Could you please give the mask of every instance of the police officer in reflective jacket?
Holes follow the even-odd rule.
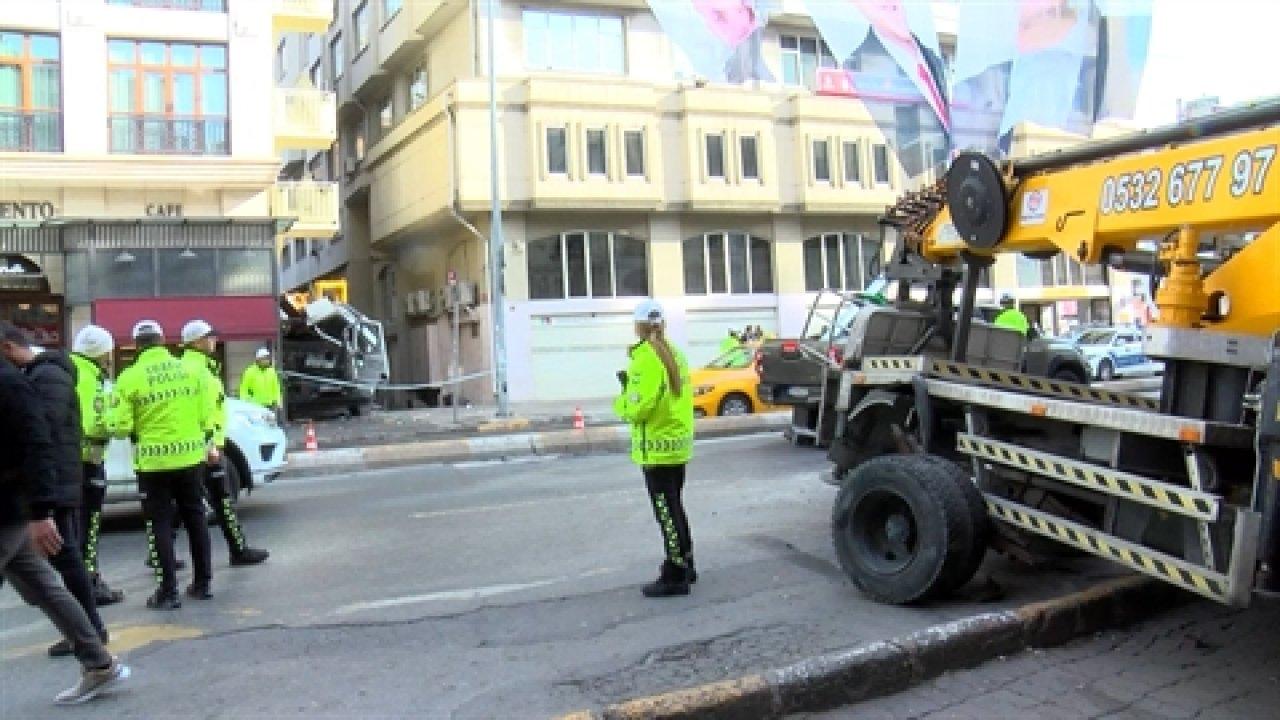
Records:
[[[97,553],[106,487],[104,464],[105,449],[109,439],[105,423],[108,394],[106,389],[107,367],[114,349],[114,340],[108,330],[96,325],[87,325],[78,332],[73,341],[71,359],[76,371],[75,389],[79,404],[82,427],[82,464],[84,499],[80,531],[84,541],[84,563],[91,577],[97,605],[108,605],[122,601],[124,596],[122,591],[112,589],[102,578],[98,568]]]
[[[213,403],[202,378],[189,372],[164,346],[164,334],[158,322],[145,319],[134,326],[132,336],[139,353],[132,365],[119,374],[108,414],[108,428],[114,435],[132,438],[139,489],[141,493],[150,553],[156,570],[158,588],[147,601],[148,608],[168,611],[182,607],[177,585],[172,526],[174,503],[188,534],[194,578],[186,593],[199,600],[211,597],[211,553],[201,485],[201,466],[215,455],[210,449],[211,433],[206,432]]]
[[[203,484],[229,550],[231,566],[255,565],[264,561],[269,557],[268,551],[248,546],[243,530],[231,502],[225,465],[230,460],[224,456],[226,423],[225,390],[220,375],[220,367],[213,355],[217,346],[217,337],[209,322],[197,319],[185,324],[180,333],[184,347],[180,360],[190,374],[201,378],[206,392],[213,401],[205,428],[210,432],[211,445],[208,463],[201,470]]]

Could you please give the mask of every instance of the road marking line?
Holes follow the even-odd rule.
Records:
[[[108,625],[108,630],[111,634],[111,641],[107,648],[114,654],[126,653],[156,642],[193,639],[205,634],[204,630],[189,626],[165,624],[166,625],[145,625],[122,627],[118,628]],[[9,660],[46,651],[49,641],[5,650],[0,659]],[[53,626],[45,620],[44,625],[53,630]]]
[[[573,576],[564,576],[522,583],[512,583],[444,591],[415,595],[396,597],[341,606],[333,612],[337,615],[348,615],[364,611],[382,609],[450,600],[476,600],[569,582],[613,572],[611,568],[602,568]]]

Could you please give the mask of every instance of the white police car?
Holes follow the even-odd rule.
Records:
[[[1092,376],[1101,381],[1108,381],[1122,377],[1130,377],[1154,374],[1163,371],[1163,364],[1145,356],[1142,345],[1142,332],[1135,328],[1096,328],[1085,330],[1074,342],[1086,359]]]
[[[247,491],[278,478],[286,466],[286,437],[274,413],[254,404],[235,398],[227,397],[226,404],[228,425],[225,452],[228,478],[233,500],[243,490]],[[113,439],[108,446],[105,458],[105,469],[108,485],[106,503],[114,503],[139,499],[133,464],[132,444],[126,439]]]

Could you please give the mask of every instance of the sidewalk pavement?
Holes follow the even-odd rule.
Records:
[[[1193,596],[1165,584],[1138,575],[1105,580],[1078,592],[1008,610],[984,613],[929,627],[906,635],[810,657],[785,667],[705,685],[625,701],[561,716],[558,720],[743,719],[782,718],[796,713],[824,711],[899,692],[947,672],[969,668],[1027,650],[1060,646],[1077,637],[1128,625],[1189,601]]]
[[[305,423],[290,426],[289,472],[311,474],[340,472],[412,464],[491,460],[544,455],[575,455],[609,452],[624,452],[630,449],[630,430],[607,409],[596,406],[583,407],[584,429],[573,429],[573,410],[567,417],[550,408],[525,407],[521,416],[499,420],[492,409],[460,409],[456,423],[450,408],[396,412],[379,412],[366,418],[315,424],[320,450],[302,450]],[[782,430],[790,423],[789,413],[774,413],[698,419],[695,436],[702,439]]]

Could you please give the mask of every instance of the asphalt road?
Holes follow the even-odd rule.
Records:
[[[947,674],[905,693],[821,714],[801,716],[812,720],[1000,720],[1007,718],[1105,718],[1113,720],[1200,719],[1210,720],[1277,718],[1280,706],[1280,601],[1261,601],[1245,612],[1221,607],[1201,601],[1126,630],[1108,632],[1052,650],[1025,653],[969,671]]]
[[[816,479],[825,462],[822,454],[767,435],[699,442],[687,494],[701,579],[691,597],[662,600],[643,599],[638,587],[656,574],[661,545],[638,471],[621,455],[410,468],[283,480],[258,492],[241,507],[250,540],[274,553],[264,567],[228,568],[225,543],[215,533],[215,598],[162,614],[142,607],[152,579],[142,562],[144,542],[135,522],[117,523],[102,541],[102,564],[109,579],[130,594],[124,604],[103,609],[119,651],[136,670],[128,691],[78,709],[58,710],[59,717],[183,718],[370,717],[540,717],[767,669],[817,653],[909,633],[925,625],[1058,594],[1113,572],[1109,566],[1018,575],[998,562],[988,562],[1009,589],[1005,602],[986,606],[956,601],[926,609],[884,607],[861,598],[836,567],[827,525],[834,489]],[[43,648],[56,637],[51,627],[8,588],[0,590],[0,718],[49,718],[51,697],[73,679],[75,662],[47,660]]]

